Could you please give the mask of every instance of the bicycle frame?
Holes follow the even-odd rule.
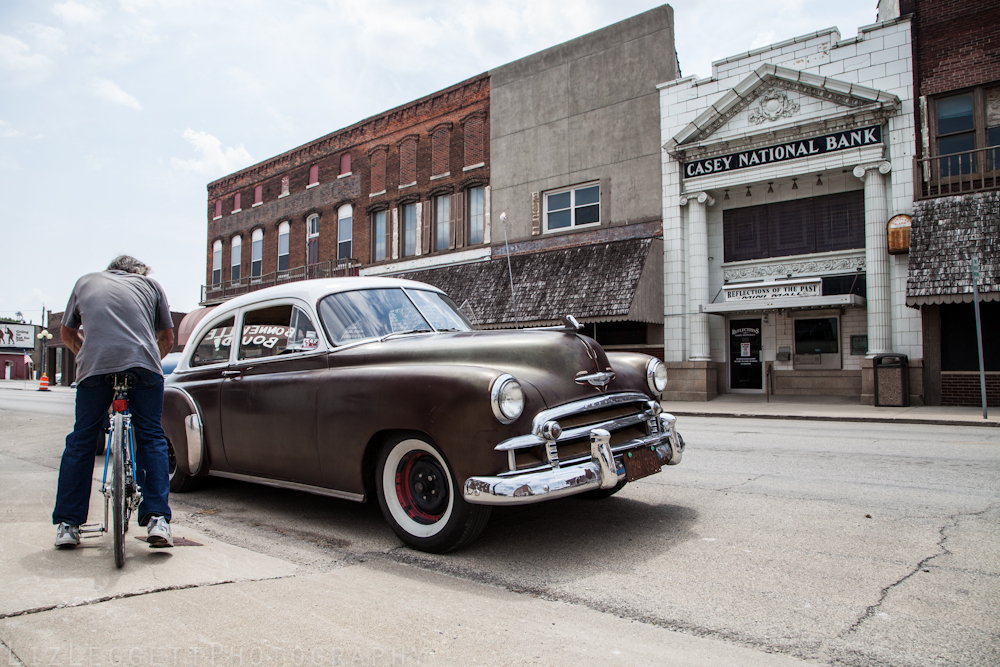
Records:
[[[106,438],[105,457],[101,489],[104,499],[104,520],[101,525],[87,524],[81,527],[81,533],[92,533],[83,537],[97,537],[109,531],[109,505],[112,499],[111,481],[108,477],[109,466],[114,456],[119,456],[114,445],[115,424],[116,416],[122,419],[122,432],[124,478],[123,483],[126,496],[126,509],[123,519],[125,532],[132,513],[136,511],[142,499],[141,488],[135,480],[135,453],[134,434],[131,423],[131,417],[127,397],[130,382],[128,376],[114,375],[114,396],[110,410]]]

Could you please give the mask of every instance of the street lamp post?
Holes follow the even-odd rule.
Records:
[[[36,336],[41,342],[41,366],[42,374],[45,375],[46,371],[46,347],[47,341],[52,339],[53,335],[46,329],[44,329]]]

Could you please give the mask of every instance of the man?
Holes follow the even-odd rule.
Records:
[[[74,431],[68,435],[61,461],[53,523],[57,525],[56,547],[73,547],[80,543],[80,526],[87,520],[96,450],[101,430],[106,425],[114,391],[107,379],[110,374],[128,370],[139,379],[129,391],[128,398],[136,444],[136,480],[142,490],[142,501],[138,508],[139,525],[147,526],[147,542],[153,547],[173,547],[170,529],[168,447],[161,425],[163,397],[163,379],[160,361],[172,348],[174,341],[169,305],[162,287],[147,276],[150,268],[130,256],[122,255],[111,262],[106,271],[84,275],[77,281],[61,322],[60,338],[77,355],[78,373]]]

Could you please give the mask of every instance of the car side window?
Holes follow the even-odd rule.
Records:
[[[198,343],[189,365],[194,367],[226,362],[229,360],[233,333],[234,319],[231,317],[217,323],[205,333]]]
[[[318,349],[319,341],[317,330],[308,315],[301,309],[290,304],[267,307],[247,312],[244,316],[238,359],[243,360],[265,358],[286,354],[306,352]]]

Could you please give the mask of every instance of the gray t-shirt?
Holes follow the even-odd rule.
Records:
[[[84,341],[77,358],[79,381],[94,375],[117,372],[136,367],[162,374],[159,350],[156,341],[156,333],[173,327],[167,299],[162,287],[152,278],[116,270],[88,274],[78,279],[66,308],[61,325],[75,329],[83,327]]]

